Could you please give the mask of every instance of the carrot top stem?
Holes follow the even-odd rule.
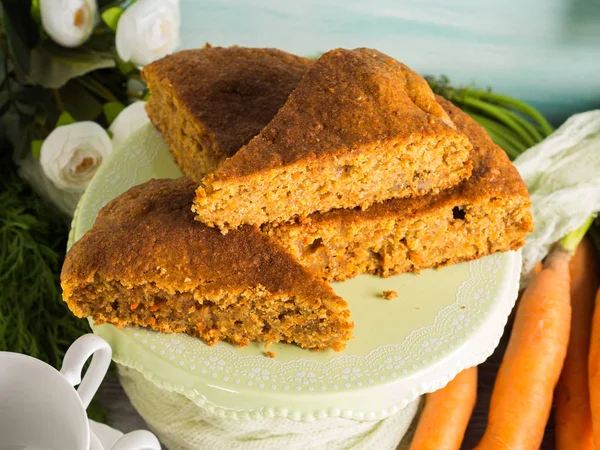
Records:
[[[577,229],[572,231],[569,233],[559,241],[559,245],[572,254],[575,252],[579,244],[594,221],[594,217],[592,216],[587,219],[582,226]]]

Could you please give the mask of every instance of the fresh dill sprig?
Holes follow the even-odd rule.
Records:
[[[88,323],[73,316],[61,299],[59,278],[68,232],[65,218],[43,202],[19,177],[9,155],[5,153],[0,160],[0,349],[27,354],[44,361],[56,367],[60,366],[65,351],[77,337],[89,331]]]
[[[60,272],[64,257],[68,233],[67,219],[38,197],[18,175],[9,151],[3,149],[0,153],[0,351],[18,352],[40,359],[59,369],[66,350],[79,336],[90,331],[87,320],[75,318],[62,300],[59,280]],[[87,413],[96,420],[102,420],[104,412],[95,401]]]

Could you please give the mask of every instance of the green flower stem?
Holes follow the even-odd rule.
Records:
[[[63,102],[58,89],[52,89],[52,93],[55,99],[58,108],[61,113],[66,111],[66,109]]]
[[[103,105],[103,111],[107,122],[110,126],[118,115],[125,109],[125,105],[119,102],[108,102]]]
[[[128,91],[127,92],[127,96],[133,98],[140,100],[145,100],[144,95],[140,95],[140,94]]]
[[[71,124],[76,122],[75,118],[67,111],[63,111],[60,115],[55,125],[55,127],[57,127]]]
[[[478,98],[491,101],[501,105],[509,106],[523,113],[530,117],[538,123],[544,136],[548,136],[554,132],[554,128],[549,123],[543,115],[536,109],[524,102],[514,98],[500,94],[486,91],[474,91],[474,93]]]
[[[589,217],[582,226],[577,229],[572,231],[564,237],[559,241],[559,245],[572,254],[576,251],[577,247],[594,221],[594,217]]]
[[[110,29],[114,32],[116,31],[118,22],[120,18],[124,11],[124,9],[119,7],[112,7],[107,9],[101,13],[101,18]]]

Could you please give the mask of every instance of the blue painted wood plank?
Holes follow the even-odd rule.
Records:
[[[556,122],[575,112],[600,107],[600,0],[516,0],[496,1],[456,0],[452,1],[434,0],[395,1],[391,0],[306,0],[300,1],[270,0],[182,0],[182,47],[187,48],[199,47],[207,41],[214,45],[240,45],[256,47],[276,47],[299,54],[310,56],[335,47],[371,47],[379,49],[404,62],[422,74],[447,74],[456,85],[474,83],[482,87],[491,86],[494,90],[524,99],[538,107]]]

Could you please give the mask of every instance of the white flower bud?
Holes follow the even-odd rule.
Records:
[[[145,102],[141,101],[138,101],[133,103],[123,110],[119,114],[112,123],[109,128],[113,136],[112,137],[113,148],[117,148],[120,144],[128,138],[130,134],[134,132],[144,125],[150,122],[145,109]]]
[[[53,41],[65,47],[76,47],[87,41],[92,32],[97,20],[97,7],[96,0],[40,0],[40,11],[43,28]]]
[[[179,43],[180,15],[179,1],[174,0],[138,0],[123,12],[119,20],[116,33],[116,46],[119,56],[123,61],[130,62],[140,67],[150,63],[165,56],[174,50]]]
[[[83,191],[102,162],[112,150],[112,143],[106,131],[97,123],[90,121],[84,121],[58,127],[52,131],[42,144],[40,162],[45,175],[60,189]]]

